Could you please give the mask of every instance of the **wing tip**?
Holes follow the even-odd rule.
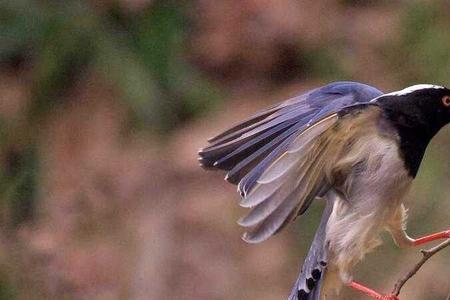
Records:
[[[243,198],[245,199],[243,199],[239,202],[239,206],[243,207],[244,208],[252,208],[254,205],[248,202],[247,199]]]
[[[257,224],[253,224],[248,220],[247,216],[245,216],[241,217],[236,223],[240,226],[245,227],[252,227]]]
[[[207,142],[212,143],[216,140],[218,139],[218,135],[214,136],[209,138],[207,138]]]
[[[244,232],[241,237],[241,239],[247,243],[252,244],[256,244],[260,242],[262,242],[255,239],[250,235],[252,234],[248,232]]]
[[[201,157],[201,156],[197,158],[197,160],[199,164],[201,167],[206,169],[207,167],[208,169],[208,164],[204,157]]]
[[[244,232],[241,237],[244,241],[250,244],[257,244],[265,241],[273,235],[273,234],[270,235],[258,234],[258,230],[254,231],[256,232]]]

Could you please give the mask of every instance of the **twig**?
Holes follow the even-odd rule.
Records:
[[[399,279],[395,285],[393,290],[392,293],[393,295],[398,296],[399,295],[402,288],[407,281],[417,273],[420,268],[424,265],[426,261],[432,257],[433,255],[447,247],[450,246],[450,239],[449,239],[430,249],[424,250],[420,250],[423,255],[422,259],[402,278]],[[450,294],[447,298],[447,300],[449,300],[450,298]]]

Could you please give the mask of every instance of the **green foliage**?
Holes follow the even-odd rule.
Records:
[[[5,276],[1,276],[3,277],[0,277],[0,300],[12,300],[17,298],[15,295],[15,293],[11,285],[5,280],[4,279]]]
[[[217,99],[215,90],[201,75],[196,69],[189,64],[185,57],[185,32],[188,27],[187,21],[183,13],[186,9],[185,5],[171,1],[158,1],[151,9],[143,13],[141,17],[130,21],[129,28],[131,29],[132,43],[136,50],[141,56],[141,61],[155,79],[160,98],[166,99],[155,104],[155,111],[159,112],[160,122],[166,129],[170,129],[174,125],[189,118],[211,106]]]
[[[385,51],[389,62],[400,81],[405,84],[409,84],[413,82],[428,82],[432,79],[436,83],[445,84],[449,82],[450,59],[450,23],[448,7],[444,1],[430,2],[414,1],[409,4],[402,18],[401,25],[402,29],[399,40],[395,43],[389,45]]]
[[[336,42],[336,48],[330,48],[325,46],[312,49],[304,53],[307,71],[310,76],[316,77],[332,81],[336,80],[336,78],[348,78],[351,76],[340,58],[342,47],[342,43]]]
[[[19,0],[15,1],[4,1],[0,2],[0,60],[3,61],[12,57],[19,53],[29,54],[39,37],[43,34],[44,24],[44,15],[42,10],[37,6],[35,2],[24,0]]]
[[[120,89],[123,99],[138,123],[165,131],[200,112],[217,100],[215,89],[189,64],[184,53],[187,24],[184,14],[184,6],[171,1],[158,1],[145,11],[135,14],[119,9],[114,5],[103,12],[98,12],[85,1],[68,0],[63,2],[22,0],[11,0],[0,3],[0,18],[4,24],[0,30],[0,63],[19,57],[32,65],[32,104],[29,117],[40,116],[57,105],[63,103],[64,94],[80,79],[87,70],[95,70]]]
[[[188,62],[185,53],[185,35],[188,27],[184,13],[185,7],[172,1],[157,1],[146,10],[134,14],[114,5],[103,11],[97,11],[86,1],[55,1],[9,0],[0,2],[0,65],[29,70],[31,77],[31,92],[26,123],[0,119],[0,213],[9,218],[2,221],[4,225],[13,228],[32,219],[36,202],[37,181],[39,160],[36,150],[36,138],[39,128],[36,124],[45,121],[48,112],[65,103],[66,96],[77,83],[82,80],[87,72],[93,72],[117,87],[135,125],[158,132],[168,132],[184,121],[205,110],[217,100],[215,90]]]
[[[44,121],[47,113],[56,107],[65,104],[65,97],[87,72],[93,72],[117,87],[135,125],[158,132],[168,132],[184,121],[205,110],[217,100],[215,90],[187,60],[185,53],[185,37],[188,27],[184,13],[186,7],[171,1],[157,1],[144,11],[134,13],[120,8],[113,3],[104,10],[97,10],[87,1],[58,1],[7,0],[0,3],[0,65],[17,67],[16,62],[31,72],[31,91],[26,124],[16,125],[14,121],[0,122],[1,148],[0,186],[1,210],[7,209],[11,218],[10,225],[17,225],[31,218],[34,206],[38,160],[35,143],[39,128],[36,124]]]
[[[30,144],[22,146],[18,140],[21,137],[16,137],[17,131],[11,129],[11,125],[0,119],[0,152],[2,160],[0,166],[0,212],[7,210],[10,214],[3,214],[10,219],[3,219],[3,225],[14,227],[32,219],[36,202],[36,184],[37,177],[38,159],[34,144]]]

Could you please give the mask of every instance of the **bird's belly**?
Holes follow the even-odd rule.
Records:
[[[364,167],[354,168],[348,176],[345,185],[345,194],[336,198],[332,213],[328,222],[326,236],[328,243],[330,268],[335,268],[342,282],[347,282],[351,280],[350,272],[352,267],[380,243],[379,235],[393,216],[409,188],[412,180],[404,166],[397,147],[391,140],[374,138],[372,142],[359,145],[356,151],[362,151],[366,154]]]
[[[339,200],[335,203],[335,207],[328,223],[327,232],[327,242],[329,253],[329,267],[337,271],[341,281],[347,284],[351,279],[351,269],[356,263],[363,259],[364,255],[372,250],[380,244],[379,236],[384,227],[385,222],[375,213],[363,215],[355,211],[344,214],[339,213],[346,209],[347,203],[343,200]]]

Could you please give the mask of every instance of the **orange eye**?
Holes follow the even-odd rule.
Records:
[[[443,97],[442,100],[443,105],[447,107],[450,107],[450,96],[447,95]]]

